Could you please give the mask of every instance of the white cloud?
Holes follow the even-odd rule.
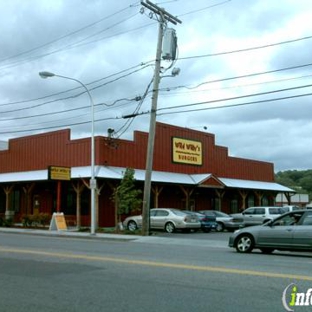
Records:
[[[72,95],[78,91],[71,91],[39,100],[29,101],[78,87],[74,82],[57,78],[41,80],[38,75],[39,71],[46,70],[81,80],[91,88],[103,85],[91,91],[95,102],[110,104],[120,99],[130,99],[144,93],[153,75],[153,65],[138,72],[131,72],[144,67],[139,65],[155,59],[158,24],[148,17],[148,10],[140,14],[140,1],[124,0],[116,2],[106,1],[61,0],[54,1],[32,0],[26,1],[13,0],[0,3],[1,48],[0,53],[0,140],[32,133],[17,131],[39,129],[34,132],[54,130],[51,126],[59,124],[63,125],[85,122],[71,127],[73,137],[88,136],[90,132],[88,98],[84,95],[72,99],[54,100]],[[311,39],[260,49],[208,57],[186,58],[192,56],[209,55],[276,43],[312,35],[312,27],[309,14],[311,7],[311,0],[284,0],[282,4],[268,0],[245,1],[233,0],[220,5],[215,1],[196,0],[191,2],[182,0],[166,2],[161,5],[174,15],[179,15],[183,23],[173,27],[177,30],[179,49],[179,59],[174,66],[182,68],[179,77],[162,79],[160,87],[164,89],[159,95],[158,108],[163,108],[265,92],[312,84],[310,66],[238,79],[228,78],[302,65],[310,63]],[[278,101],[226,108],[162,115],[175,110],[160,110],[159,121],[215,133],[217,144],[228,147],[231,155],[274,162],[276,170],[311,168],[311,151],[310,96]],[[114,108],[97,107],[96,118],[104,120],[96,123],[96,132],[105,136],[108,128],[120,129],[127,120],[118,118],[134,111],[138,102],[122,100],[116,102]],[[178,113],[184,110],[210,108],[214,106],[234,105],[268,99],[312,93],[310,88],[296,90],[176,109]],[[138,116],[122,136],[130,139],[134,130],[148,131],[149,115]],[[139,111],[144,112],[150,110],[150,93]],[[54,112],[72,109],[59,115]],[[167,67],[171,64],[164,61],[163,66]],[[211,84],[212,79],[220,81]]]

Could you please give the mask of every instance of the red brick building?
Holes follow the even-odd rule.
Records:
[[[272,163],[229,156],[227,148],[215,144],[215,135],[161,123],[157,123],[154,150],[151,203],[152,207],[172,207],[184,209],[217,209],[230,213],[254,205],[274,204],[276,194],[282,192],[288,197],[292,190],[274,182],[274,168]],[[12,139],[8,143],[8,148],[0,151],[0,214],[14,215],[16,219],[27,213],[43,212],[51,214],[58,210],[63,211],[67,218],[76,219],[77,209],[81,212],[81,225],[90,225],[90,192],[87,186],[90,178],[90,138],[70,139],[70,130],[61,130],[47,133]],[[111,199],[112,191],[120,182],[127,167],[134,169],[138,187],[143,189],[148,133],[135,131],[133,140],[123,140],[100,136],[95,136],[95,172],[98,190],[96,198],[97,208],[97,218],[99,226],[114,226],[114,205]],[[68,182],[49,178],[49,166],[71,168]]]

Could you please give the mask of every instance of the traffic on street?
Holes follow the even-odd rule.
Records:
[[[312,287],[312,276],[309,272],[312,262],[312,255],[308,253],[275,252],[269,256],[256,250],[250,254],[241,254],[228,247],[230,232],[190,233],[173,233],[157,232],[150,236],[132,236],[128,240],[122,234],[119,238],[110,239],[107,234],[104,238],[92,238],[92,236],[47,236],[1,231],[0,236],[0,276],[3,286],[0,296],[0,311],[7,311],[175,311],[282,311],[287,310],[284,306],[293,307],[302,303],[299,294],[297,303],[291,300],[298,294],[305,293]],[[306,295],[307,307],[311,309],[309,299]]]

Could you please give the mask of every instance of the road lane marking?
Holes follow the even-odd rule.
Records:
[[[22,249],[17,249],[0,247],[0,252],[5,252],[9,253],[37,255],[58,258],[74,259],[94,261],[119,263],[128,264],[156,267],[170,268],[190,270],[202,271],[218,273],[223,273],[245,275],[287,279],[298,280],[312,281],[312,276],[308,276],[292,274],[277,273],[261,271],[248,270],[244,270],[240,269],[219,267],[209,266],[203,266],[191,265],[175,263],[157,262],[153,261],[141,260],[123,259],[110,257],[100,256],[92,256],[79,254],[75,254],[52,252],[41,251]]]

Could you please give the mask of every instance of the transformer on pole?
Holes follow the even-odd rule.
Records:
[[[158,36],[158,40],[156,54],[153,90],[152,103],[150,117],[150,125],[149,130],[147,151],[146,160],[146,167],[143,197],[142,218],[142,235],[146,236],[150,234],[150,206],[151,184],[153,161],[154,147],[156,124],[156,117],[158,94],[161,66],[161,59],[163,44],[164,31],[166,22],[170,22],[176,25],[178,23],[183,23],[178,19],[163,9],[154,4],[148,0],[145,1],[147,2],[141,1],[141,5],[147,8],[153,12],[158,16],[159,25]],[[175,57],[175,53],[172,48],[173,38],[171,37],[166,44],[168,44],[168,53],[165,59]],[[173,32],[171,32],[171,35],[168,32],[168,36],[173,36]]]

